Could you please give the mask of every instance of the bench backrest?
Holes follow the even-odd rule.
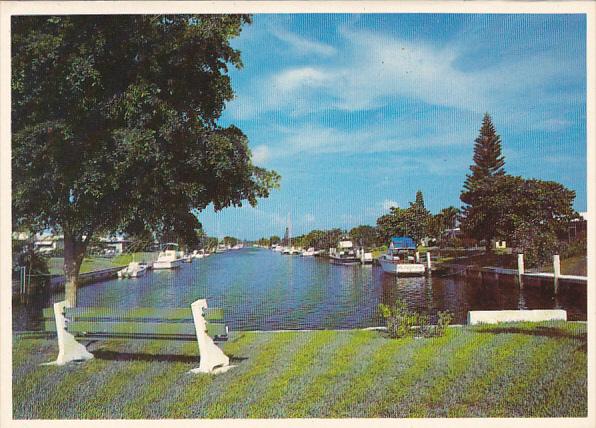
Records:
[[[196,332],[191,308],[142,308],[120,309],[105,307],[78,307],[76,308],[66,308],[64,314],[67,319],[67,331],[73,334],[89,337],[103,337],[157,338],[187,340],[196,340]],[[227,338],[227,329],[223,322],[224,318],[223,308],[205,308],[203,312],[204,317],[207,322],[207,334],[216,340]],[[45,331],[56,332],[56,327],[53,308],[45,308],[43,312]]]

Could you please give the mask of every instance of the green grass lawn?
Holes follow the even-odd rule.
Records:
[[[56,358],[57,340],[13,336],[13,410],[15,419],[177,418],[448,417],[585,417],[587,413],[587,326],[582,323],[551,322],[506,324],[448,329],[445,337],[426,339],[388,339],[382,332],[362,330],[260,333],[235,332],[223,347],[236,367],[221,375],[194,375],[187,372],[198,365],[197,344],[192,342],[146,341],[118,341],[96,342],[87,347],[97,358],[83,363],[73,363],[60,367],[38,365]]]
[[[587,255],[581,256],[576,256],[565,259],[561,259],[561,274],[566,275],[572,275],[587,276]],[[553,272],[554,269],[552,263],[546,265],[539,270],[542,272]]]

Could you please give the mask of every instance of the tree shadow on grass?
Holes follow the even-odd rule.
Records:
[[[580,342],[580,346],[575,350],[578,351],[587,352],[587,332],[575,334],[556,327],[540,326],[528,328],[508,326],[506,327],[495,327],[485,328],[481,327],[475,330],[480,333],[501,334],[522,334],[534,336],[538,336],[552,338],[560,338],[569,339]]]
[[[120,352],[105,350],[96,350],[92,352],[96,359],[114,361],[136,361],[159,362],[170,362],[193,363],[197,363],[201,360],[199,356],[180,355],[168,354],[154,354],[131,352]],[[247,359],[247,357],[238,357],[230,356],[230,363],[237,363]]]

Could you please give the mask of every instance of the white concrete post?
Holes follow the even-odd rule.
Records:
[[[66,307],[66,301],[62,301],[54,304],[54,311],[57,334],[59,350],[58,358],[53,362],[43,364],[46,365],[63,365],[71,361],[88,360],[94,358],[92,354],[86,350],[85,346],[77,342],[74,336],[66,330],[66,325],[67,321],[64,315],[64,311]]]
[[[556,295],[558,292],[558,281],[561,274],[560,269],[560,258],[558,254],[553,256],[553,262],[554,282],[554,291]]]
[[[427,251],[426,255],[427,261],[427,268],[430,273],[431,270],[431,256],[430,252]]]
[[[524,263],[524,254],[518,254],[518,275],[522,276],[525,272]]]
[[[518,261],[517,259],[518,267],[518,278],[520,287],[522,287],[523,283],[522,282],[522,276],[525,272],[524,261],[524,254],[522,253],[518,255]]]
[[[415,254],[416,259],[416,263],[420,263],[420,254],[417,250]]]
[[[229,365],[229,357],[225,355],[221,349],[214,343],[212,339],[207,333],[207,323],[203,316],[203,309],[208,307],[206,299],[200,299],[191,304],[191,305],[200,355],[200,367],[189,371],[195,373],[208,373],[213,374],[222,373],[233,367]]]

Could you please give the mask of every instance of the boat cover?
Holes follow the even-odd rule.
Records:
[[[415,249],[417,248],[416,244],[412,238],[410,237],[394,237],[391,239],[391,243],[394,249]]]

